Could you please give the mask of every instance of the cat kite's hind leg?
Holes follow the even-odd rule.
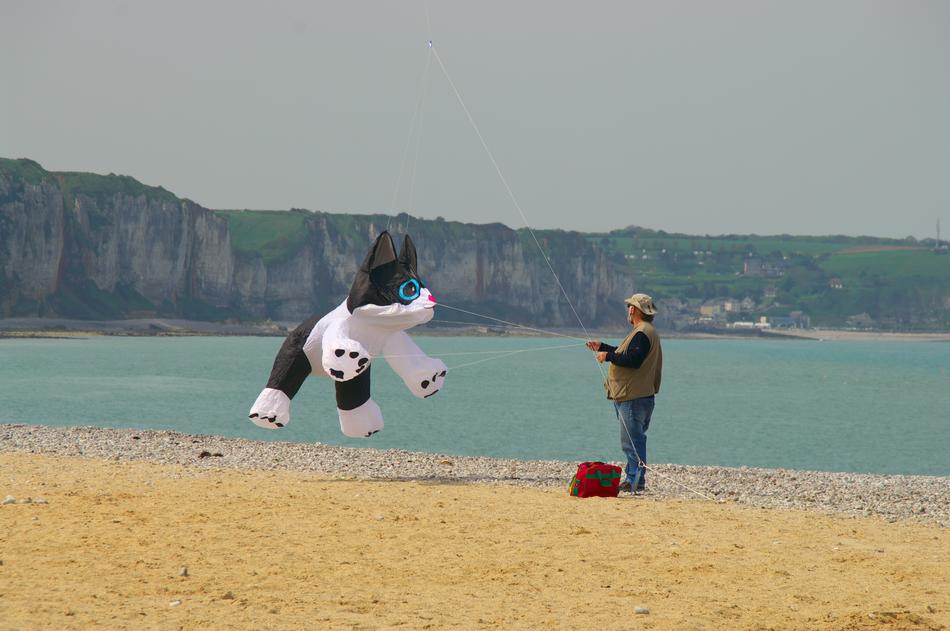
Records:
[[[348,332],[342,321],[335,321],[328,326],[322,337],[322,367],[335,383],[337,405],[341,431],[348,437],[367,437],[383,429],[383,417],[378,405],[371,399],[370,386],[370,372],[372,359],[366,348],[358,341],[349,337]]]
[[[347,381],[336,381],[335,386],[338,412],[341,430],[346,435],[352,437],[368,437],[383,429],[384,424],[380,408],[370,397],[370,365],[359,376]]]
[[[315,317],[303,323],[288,335],[276,356],[270,377],[265,387],[255,401],[249,413],[249,418],[255,425],[267,429],[279,429],[289,424],[291,400],[296,394],[307,377],[312,371],[311,365],[303,351],[303,346],[319,318]]]

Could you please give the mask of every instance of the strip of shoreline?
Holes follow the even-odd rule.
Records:
[[[236,336],[283,337],[296,326],[297,322],[215,322],[158,318],[100,321],[77,320],[61,318],[0,318],[0,338],[72,338],[107,336],[133,337]],[[665,339],[748,339],[836,341],[950,342],[950,331],[910,332],[875,331],[815,328],[811,329],[793,329],[741,330],[723,328],[697,331],[660,331]],[[429,324],[413,330],[411,334],[425,336],[526,337],[546,337],[562,335],[601,338],[624,337],[628,331],[558,329],[547,332],[536,329],[496,328],[489,324],[454,327]]]
[[[68,456],[117,461],[142,461],[199,468],[305,472],[338,479],[361,480],[387,480],[502,485],[566,490],[577,463],[553,460],[535,461],[424,453],[390,449],[354,448],[312,443],[270,442],[168,431],[80,427],[56,427],[22,424],[0,424],[0,451]],[[689,499],[698,501],[729,502],[753,507],[814,510],[826,514],[877,517],[891,522],[903,521],[950,526],[950,476],[888,475],[843,473],[762,468],[653,464],[648,475],[648,490],[639,497],[649,500]]]

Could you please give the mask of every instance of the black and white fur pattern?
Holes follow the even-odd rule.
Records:
[[[382,412],[370,396],[370,372],[373,358],[382,355],[415,396],[426,399],[441,390],[446,374],[446,366],[441,360],[427,357],[405,332],[409,328],[430,321],[434,315],[435,299],[416,274],[417,259],[415,246],[407,234],[398,257],[391,235],[384,231],[376,240],[356,275],[347,299],[326,316],[308,319],[288,335],[277,355],[269,380],[250,410],[249,417],[259,428],[276,429],[289,425],[291,401],[309,374],[334,379],[341,432],[350,437],[369,437],[383,428]]]

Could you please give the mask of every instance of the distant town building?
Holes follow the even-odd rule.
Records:
[[[762,316],[754,321],[736,321],[728,325],[730,328],[741,329],[758,329],[781,328],[810,328],[810,320],[809,316],[801,311],[794,311],[786,316]]]
[[[807,314],[799,310],[789,312],[789,316],[792,320],[794,324],[797,328],[810,328],[810,318]]]
[[[829,287],[832,289],[837,289],[839,290],[844,288],[843,284],[840,278],[836,277],[832,277],[829,281]]]
[[[846,319],[846,323],[849,327],[861,329],[873,329],[876,325],[875,321],[866,311],[861,313],[850,316]]]
[[[744,261],[743,270],[743,274],[747,276],[760,277],[782,277],[785,273],[784,267],[780,265],[775,265],[757,258],[749,258]]]
[[[742,311],[742,304],[739,300],[733,299],[727,299],[722,302],[722,310],[727,313],[736,313]]]
[[[810,320],[809,316],[801,311],[794,311],[786,316],[774,316],[770,317],[770,322],[773,327],[778,328],[810,328]]]
[[[737,329],[766,329],[771,328],[771,324],[766,316],[761,316],[757,321],[737,321],[730,324],[729,327]]]

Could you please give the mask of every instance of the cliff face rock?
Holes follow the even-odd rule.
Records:
[[[31,161],[0,160],[0,316],[46,316],[111,318],[159,315],[207,319],[237,318],[294,321],[328,310],[343,300],[370,243],[391,221],[389,217],[305,213],[292,246],[281,256],[273,257],[235,247],[231,215],[215,212],[125,177],[48,173]],[[633,278],[614,269],[601,250],[577,233],[542,232],[537,235],[550,259],[550,268],[530,234],[501,226],[413,220],[410,232],[418,247],[420,273],[440,303],[534,326],[578,326],[575,315],[558,286],[552,267],[585,325],[623,324],[622,298],[631,292]],[[442,311],[439,316],[454,321],[479,321],[472,315]]]
[[[119,286],[132,287],[148,301],[158,305],[165,301],[176,303],[180,297],[191,296],[216,304],[227,305],[230,297],[234,265],[226,221],[187,200],[175,203],[150,200],[144,194],[137,197],[116,194],[104,203],[84,195],[77,195],[68,211],[67,224],[70,228],[64,262],[69,280],[89,279],[102,291],[113,293]]]
[[[0,307],[6,312],[19,298],[36,303],[57,289],[65,240],[65,221],[62,195],[56,187],[48,183],[33,185],[0,175]]]

